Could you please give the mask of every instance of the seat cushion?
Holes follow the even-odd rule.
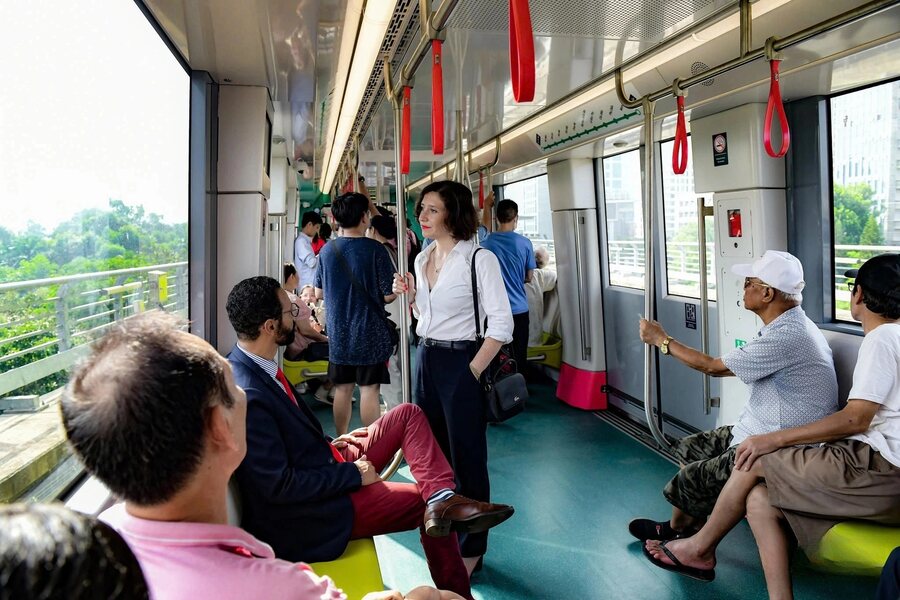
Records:
[[[332,561],[313,563],[309,564],[315,573],[320,576],[327,575],[343,590],[349,600],[359,600],[368,593],[375,591],[383,591],[384,585],[373,538],[364,538],[350,541],[344,553],[338,558]]]
[[[847,521],[838,524],[831,528],[822,539],[814,556],[810,557],[812,564],[823,570],[847,574],[878,576],[892,550],[900,546],[900,527],[891,527],[860,521]]]

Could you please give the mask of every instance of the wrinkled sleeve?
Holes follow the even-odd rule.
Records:
[[[512,341],[514,325],[507,292],[502,277],[498,260],[494,254],[488,250],[481,250],[475,257],[479,302],[482,315],[486,316],[488,322],[485,337],[489,337],[504,343]]]

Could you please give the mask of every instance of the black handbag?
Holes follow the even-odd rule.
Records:
[[[354,275],[341,251],[336,239],[332,244],[341,264],[342,268],[350,281],[352,286],[358,290],[370,303],[387,327],[391,344],[393,349],[392,354],[395,352],[400,342],[400,334],[399,330],[388,318],[388,314],[383,304],[380,307],[375,300],[361,284]]]
[[[483,386],[486,403],[486,420],[490,423],[499,423],[507,420],[523,411],[528,395],[525,379],[518,371],[515,356],[509,343],[504,345],[481,375],[480,381]],[[476,329],[476,348],[480,349],[484,341],[481,331],[475,263],[475,257],[482,248],[477,248],[472,256],[471,267],[472,288]]]

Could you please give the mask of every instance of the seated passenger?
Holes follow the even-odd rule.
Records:
[[[648,541],[644,551],[657,566],[706,580],[713,579],[717,544],[746,514],[758,543],[770,599],[792,598],[787,537],[789,530],[806,551],[814,550],[825,533],[838,522],[855,519],[900,526],[900,254],[884,254],[868,260],[860,269],[845,273],[855,280],[851,298],[851,315],[862,324],[865,337],[861,344],[847,404],[841,411],[805,425],[748,437],[737,449],[735,467],[706,525],[693,538],[668,542]]]
[[[298,403],[276,362],[277,347],[289,344],[292,333],[288,296],[271,277],[255,277],[239,282],[228,296],[226,309],[239,341],[228,357],[237,383],[247,392],[247,456],[236,473],[243,501],[243,524],[250,532],[271,544],[280,558],[310,562],[332,560],[344,552],[349,540],[418,528],[433,579],[437,585],[471,599],[469,579],[460,554],[456,532],[480,532],[501,523],[514,513],[511,506],[478,502],[454,493],[454,476],[420,408],[411,404],[402,404],[368,426],[329,441],[319,422],[303,401]],[[417,484],[386,482],[378,474],[401,447]]]
[[[525,283],[525,287],[529,311],[528,347],[542,346],[542,340],[544,316],[544,294],[556,288],[557,274],[555,270],[547,267],[549,260],[548,248],[540,246],[533,251],[537,268],[533,270],[531,279]]]
[[[664,496],[673,506],[671,520],[662,522],[638,518],[629,524],[629,531],[640,540],[668,540],[691,535],[710,513],[733,468],[737,446],[749,437],[809,423],[837,411],[838,387],[830,348],[819,330],[802,309],[803,270],[799,261],[789,253],[770,250],[752,264],[735,265],[731,270],[738,275],[745,276],[743,306],[758,315],[764,324],[757,337],[720,358],[713,358],[676,341],[655,321],[640,320],[640,336],[643,341],[660,347],[662,353],[670,355],[693,369],[718,377],[736,376],[750,387],[750,397],[736,424],[687,436],[676,444],[674,451],[682,468],[663,490]]]
[[[290,290],[296,289],[298,281],[296,269],[292,263],[283,264],[284,288],[288,295],[292,308],[296,305],[297,315],[293,316],[296,331],[293,343],[285,349],[284,358],[295,361],[311,361],[328,360],[328,338],[315,329],[311,322],[311,309]]]
[[[300,300],[306,304],[311,310],[310,320],[314,329],[320,333],[325,333],[326,315],[326,307],[323,299],[317,299],[314,286],[310,285],[306,285],[301,288],[299,295]]]
[[[139,600],[149,598],[148,590],[140,567],[133,553],[119,535],[106,524],[58,505],[46,504],[12,504],[0,506],[0,597],[18,600],[33,600],[57,598],[89,600]]]
[[[175,317],[154,311],[114,325],[74,375],[60,405],[68,439],[87,469],[126,502],[104,512],[101,517],[124,537],[140,562],[153,598],[168,600],[207,598],[244,600],[250,598],[314,600],[346,598],[328,577],[318,577],[307,565],[276,559],[271,547],[239,528],[227,525],[226,492],[230,477],[246,454],[245,421],[247,402],[245,393],[235,385],[230,365],[204,340],[178,329]],[[432,600],[439,592],[427,587],[411,592],[408,598]],[[369,600],[402,598],[396,592],[376,592],[365,597]],[[442,593],[442,599],[457,598],[456,594]]]

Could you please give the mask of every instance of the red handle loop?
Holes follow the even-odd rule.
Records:
[[[410,163],[410,141],[411,119],[411,109],[410,105],[411,93],[411,86],[404,86],[403,90],[402,103],[401,133],[400,140],[401,144],[400,161],[400,172],[408,175]]]
[[[432,40],[432,119],[431,123],[432,127],[432,153],[436,155],[442,155],[444,150],[444,128],[443,95],[442,64],[442,42],[439,40]]]
[[[484,208],[484,202],[485,198],[484,189],[484,176],[482,171],[479,171],[479,190],[478,194],[479,200],[479,208],[482,209]]]
[[[682,174],[686,171],[688,159],[688,145],[684,109],[684,96],[676,96],[677,104],[677,121],[675,137],[672,158],[672,167],[675,174]]]
[[[534,42],[528,0],[509,0],[510,36],[509,40],[511,75],[514,98],[516,102],[529,102],[533,100],[535,88],[535,69]]]
[[[779,70],[780,60],[770,60],[770,67],[771,74],[770,87],[763,136],[764,145],[768,155],[774,158],[782,158],[786,153],[790,145],[790,133],[789,126],[784,108],[780,90],[779,79]],[[773,113],[777,108],[779,122],[782,135],[782,143],[781,148],[777,153],[773,148],[771,142],[771,130]]]

